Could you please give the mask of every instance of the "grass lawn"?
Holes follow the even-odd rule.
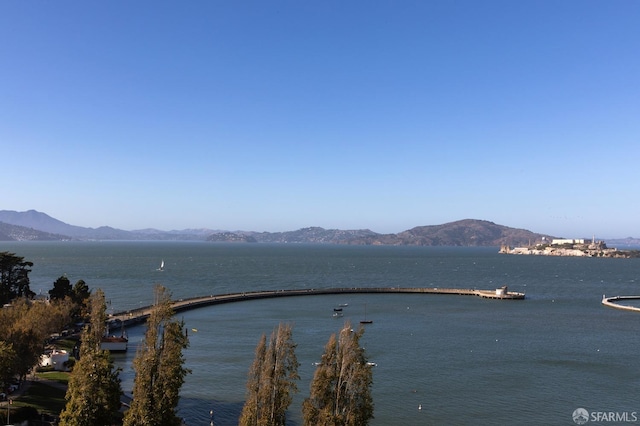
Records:
[[[55,346],[59,349],[66,350],[70,355],[78,340],[76,339],[67,338],[64,338],[60,339],[55,342]]]
[[[19,398],[14,401],[12,405],[12,410],[16,410],[15,416],[18,417],[18,411],[22,407],[33,407],[41,413],[45,413],[57,416],[61,412],[65,405],[65,391],[39,382],[32,382],[27,391]],[[14,419],[13,414],[11,419]]]
[[[46,372],[40,372],[36,374],[40,378],[54,381],[65,384],[69,384],[68,383],[70,376],[69,372],[51,371]]]

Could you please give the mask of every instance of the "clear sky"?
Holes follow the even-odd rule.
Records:
[[[0,209],[23,211],[34,208],[70,224],[91,227],[106,225],[129,230],[151,227],[165,230],[199,228],[230,230],[281,231],[311,226],[393,232],[469,218],[565,237],[640,238],[640,0],[377,1],[373,0],[217,1],[37,1],[3,0],[0,6]]]

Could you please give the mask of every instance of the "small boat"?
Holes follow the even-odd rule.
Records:
[[[341,312],[344,310],[341,308],[334,308],[334,310],[333,308],[334,312]]]
[[[110,335],[110,330],[108,326],[105,335],[101,338],[100,349],[105,350],[112,352],[126,352],[128,348],[128,337],[126,332],[124,329],[124,324],[122,324],[121,336]]]
[[[162,260],[160,266],[157,270],[160,271],[164,271],[164,260]]]
[[[377,363],[371,362],[367,362],[367,366],[374,367],[378,366],[377,365]]]
[[[342,303],[344,304],[340,304],[337,306],[342,307],[347,307],[348,305],[348,303]]]
[[[126,352],[128,347],[128,341],[127,337],[123,336],[106,336],[102,337],[100,346],[101,350],[107,350],[113,352]]]
[[[341,312],[334,312],[333,315],[333,317],[342,317],[343,315],[343,313]]]

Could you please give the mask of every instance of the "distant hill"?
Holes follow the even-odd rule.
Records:
[[[68,239],[71,237],[86,237],[89,233],[90,228],[84,228],[67,224],[51,217],[44,213],[33,210],[22,212],[3,210],[0,213],[0,221],[8,224],[31,228],[54,234],[64,235]],[[105,233],[97,230],[96,235]]]
[[[207,240],[212,241],[239,241],[269,243],[319,243],[348,244],[353,241],[371,236],[381,235],[369,230],[350,230],[326,229],[319,227],[309,227],[293,231],[269,233],[271,232],[246,232],[215,234],[208,237]]]
[[[117,240],[191,240],[221,242],[289,243],[321,243],[363,245],[404,245],[427,246],[499,246],[503,245],[522,246],[539,241],[544,237],[551,239],[549,235],[534,233],[527,230],[507,227],[484,220],[467,219],[438,225],[420,226],[395,234],[380,234],[367,229],[361,230],[342,230],[311,227],[285,232],[217,231],[206,229],[193,229],[178,231],[165,231],[150,229],[127,231],[105,226],[97,228],[87,228],[67,224],[35,210],[23,212],[0,210],[0,222],[11,225],[42,232],[39,236],[27,237],[27,231],[21,230],[7,231],[0,227],[0,239],[14,240],[19,235],[25,235],[19,239],[42,239]]]
[[[295,231],[272,233],[233,233],[215,234],[208,237],[208,241],[232,241],[286,243],[324,243],[362,245],[400,245],[433,246],[500,246],[504,244],[515,246],[526,245],[547,238],[551,240],[552,236],[534,233],[530,231],[498,225],[492,222],[481,220],[466,219],[441,225],[424,226],[418,227],[396,234],[381,234],[368,230],[352,230],[348,231],[315,227],[305,228]]]
[[[548,235],[535,233],[530,231],[498,225],[490,221],[470,219],[466,219],[439,225],[419,226],[397,234],[381,234],[367,237],[363,239],[351,241],[351,244],[359,243],[364,244],[434,246],[500,246],[504,244],[516,246],[523,245],[542,240],[542,238],[554,238]]]
[[[41,231],[26,227],[0,222],[0,241],[58,241],[71,239],[69,237],[65,236]]]
[[[544,238],[550,239],[554,237],[544,234],[540,234],[525,230],[498,225],[492,222],[483,220],[466,219],[441,225],[423,226],[413,228],[398,235],[403,244],[412,245],[437,246],[493,246],[508,245],[517,246],[531,244]]]
[[[162,231],[151,229],[147,229],[136,231],[127,231],[105,226],[90,228],[71,225],[54,218],[44,213],[33,210],[23,212],[0,210],[0,222],[35,229],[60,236],[60,239],[95,240],[202,240],[215,231],[209,230]]]

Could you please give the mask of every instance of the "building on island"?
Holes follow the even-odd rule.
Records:
[[[614,248],[608,248],[605,242],[601,240],[596,240],[594,236],[591,240],[587,239],[552,239],[550,243],[543,240],[543,242],[525,247],[510,247],[506,245],[501,246],[499,253],[508,254],[543,255],[562,256],[597,257],[630,257],[630,253],[618,250]]]
[[[551,245],[575,244],[585,244],[585,240],[583,239],[552,239]]]

